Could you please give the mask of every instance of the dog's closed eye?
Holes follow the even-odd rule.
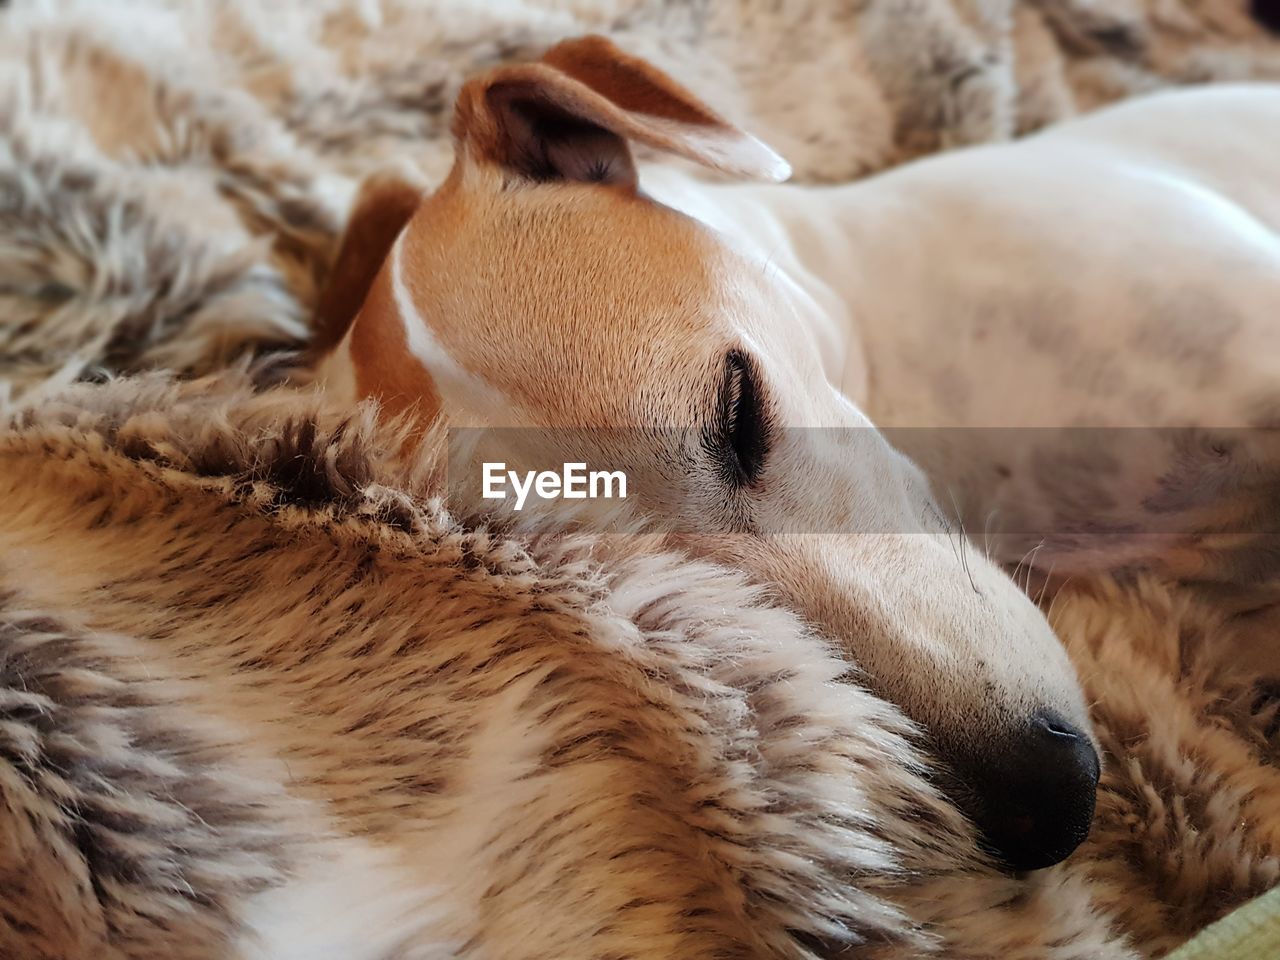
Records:
[[[752,485],[757,482],[764,468],[770,440],[768,419],[765,412],[764,395],[757,368],[749,356],[740,350],[730,350],[725,358],[715,417],[705,444],[719,462],[726,485],[738,488]]]

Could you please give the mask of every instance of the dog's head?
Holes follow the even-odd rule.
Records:
[[[957,792],[1005,861],[1028,869],[1061,860],[1083,838],[1091,818],[1098,765],[1073,667],[1040,613],[1004,574],[947,527],[920,472],[895,451],[828,379],[810,330],[816,305],[779,272],[698,221],[651,200],[641,190],[629,143],[643,144],[740,176],[782,180],[788,166],[764,145],[727,123],[663,74],[598,37],[561,43],[541,63],[502,67],[465,85],[453,124],[458,160],[446,183],[419,205],[372,286],[346,343],[360,394],[380,397],[387,410],[458,425],[574,429],[574,448],[554,451],[561,458],[627,473],[632,502],[696,549],[742,567],[851,655],[872,687],[920,723],[957,776]],[[545,433],[502,431],[509,465],[547,457],[548,451],[516,448],[551,443]]]

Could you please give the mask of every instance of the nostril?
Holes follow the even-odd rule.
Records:
[[[1054,713],[1045,711],[1034,715],[1032,726],[1042,731],[1046,749],[1051,751],[1056,750],[1063,759],[1069,759],[1088,778],[1092,778],[1095,784],[1100,774],[1100,762],[1089,736],[1081,729],[1067,722]]]
[[[1052,713],[1042,713],[1036,717],[1034,722],[1052,735],[1074,741],[1088,740],[1087,736],[1081,731],[1062,720]]]
[[[1081,735],[1076,731],[1063,725],[1047,721],[1044,724],[1049,732],[1057,736],[1073,740],[1081,739]]]
[[[1033,716],[1033,728],[1039,731],[1045,753],[1044,759],[1049,760],[1056,754],[1058,761],[1077,771],[1076,777],[1096,785],[1100,772],[1100,761],[1087,733],[1064,720],[1055,713],[1044,711]]]

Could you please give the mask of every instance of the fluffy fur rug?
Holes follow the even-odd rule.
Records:
[[[1050,612],[1081,670],[1107,756],[1097,827],[1069,864],[1017,881],[985,866],[965,826],[936,795],[898,714],[848,683],[831,683],[840,667],[784,613],[761,607],[732,575],[671,556],[550,539],[516,543],[442,511],[431,472],[405,477],[383,462],[366,413],[337,423],[287,387],[256,392],[234,371],[197,386],[108,378],[166,366],[184,377],[223,370],[238,356],[299,348],[357,177],[399,163],[438,177],[449,157],[442,136],[453,89],[472,70],[587,30],[607,30],[776,143],[806,180],[845,179],[941,146],[997,139],[1159,83],[1280,75],[1280,51],[1240,1],[1019,2],[1008,0],[865,0],[837,3],[477,2],[14,2],[0,20],[0,385],[24,405],[0,442],[0,955],[28,957],[225,957],[246,897],[279,884],[307,853],[294,814],[313,797],[254,766],[266,753],[307,769],[303,784],[355,759],[384,792],[352,795],[339,816],[373,838],[403,829],[404,802],[430,818],[441,787],[404,759],[436,737],[445,706],[406,681],[371,624],[397,623],[397,645],[431,609],[430,636],[473,642],[542,629],[540,657],[595,692],[628,689],[626,671],[665,678],[670,707],[706,733],[690,755],[674,755],[660,723],[630,731],[641,781],[722,785],[737,827],[709,826],[691,791],[656,809],[581,743],[616,743],[626,725],[574,714],[555,730],[565,766],[593,791],[575,795],[553,776],[533,804],[494,812],[513,838],[581,805],[600,813],[585,836],[545,857],[546,883],[502,885],[503,866],[477,853],[463,887],[494,878],[482,928],[491,956],[527,955],[531,903],[564,926],[539,957],[609,956],[608,931],[584,932],[585,917],[619,914],[619,934],[643,930],[658,957],[832,956],[858,938],[861,956],[1087,959],[1160,955],[1233,906],[1280,881],[1280,743],[1275,696],[1235,665],[1231,622],[1211,605],[1156,582],[1073,584]],[[386,713],[345,719],[332,697],[290,707],[315,723],[262,744],[223,724],[230,708],[278,714],[303,639],[328,651],[316,670],[364,659],[368,673],[331,676],[386,692]],[[666,839],[604,882],[596,859],[658,822]],[[787,755],[785,729],[798,712],[814,733],[804,756]],[[807,655],[780,674],[770,651],[779,636]],[[260,358],[253,370],[260,391],[278,366]]]
[[[376,435],[367,412],[336,418],[286,389],[253,394],[238,376],[179,387],[157,378],[78,388],[15,418],[0,444],[4,604],[0,614],[0,955],[31,957],[224,957],[248,898],[271,888],[315,856],[311,806],[336,795],[332,815],[341,829],[392,846],[416,835],[434,881],[469,891],[480,919],[430,920],[445,940],[483,943],[491,956],[832,957],[861,940],[860,956],[1088,960],[1155,955],[1280,878],[1276,706],[1215,658],[1221,619],[1151,583],[1076,590],[1054,610],[1090,691],[1107,762],[1096,829],[1068,864],[1015,881],[986,866],[961,818],[938,797],[899,714],[840,677],[846,669],[785,613],[763,607],[733,574],[631,543],[535,536],[515,542],[442,511],[433,475],[405,476],[377,456],[396,442]],[[534,730],[543,739],[537,764],[514,754],[480,774],[489,749],[503,757]],[[481,805],[492,833],[454,839]],[[642,934],[652,953],[611,953]],[[484,718],[503,717],[501,730],[484,733]]]

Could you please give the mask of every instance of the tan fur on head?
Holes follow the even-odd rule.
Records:
[[[449,179],[434,195],[423,198],[417,185],[388,175],[372,178],[363,186],[316,316],[319,355],[331,350],[351,328],[350,355],[359,394],[378,396],[391,414],[414,410],[416,418],[428,423],[439,410],[441,389],[416,362],[406,362],[408,347],[388,268],[378,273],[403,230],[405,243],[432,242],[432,236],[454,238],[462,232],[474,178],[516,178],[537,182],[581,182],[618,187],[618,199],[634,194],[637,179],[627,140],[665,150],[726,173],[776,180],[789,176],[789,166],[764,144],[727,122],[677,83],[639,58],[628,56],[603,37],[593,36],[563,42],[549,50],[540,63],[500,67],[466,83],[459,94],[451,127],[459,155]],[[416,248],[406,259],[407,283],[415,299],[433,280],[434,271],[451,269]],[[584,241],[598,251],[610,248],[613,227]],[[443,315],[425,292],[426,310]],[[572,260],[572,251],[552,248],[556,256]],[[626,210],[618,204],[599,226]],[[478,249],[473,254],[485,263],[490,254]],[[681,266],[673,257],[673,274]]]
[[[316,307],[313,319],[315,332],[310,348],[318,358],[333,349],[340,342],[365,300],[376,276],[393,244],[422,201],[424,189],[404,179],[400,173],[370,177],[362,186],[349,218],[334,264]]]

